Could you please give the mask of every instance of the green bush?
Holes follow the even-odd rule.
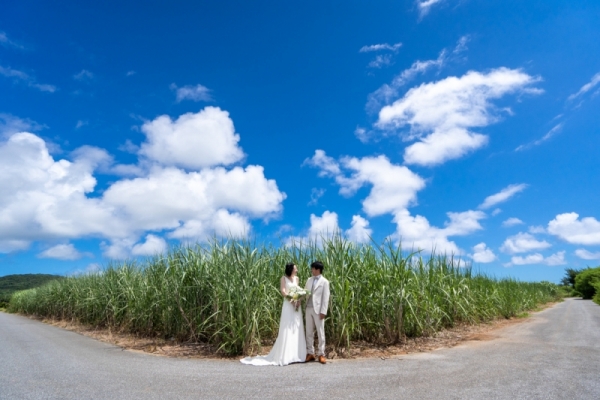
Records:
[[[595,295],[593,297],[593,301],[598,304],[600,305],[600,281],[595,281],[594,284],[596,291]]]
[[[590,268],[583,270],[577,274],[575,281],[575,289],[581,294],[584,299],[592,299],[597,292],[596,286],[600,283],[600,266],[595,268]]]

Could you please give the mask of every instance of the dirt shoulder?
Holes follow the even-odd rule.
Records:
[[[407,338],[400,343],[389,345],[374,345],[370,343],[361,341],[353,342],[350,351],[338,352],[328,345],[327,354],[329,359],[348,358],[385,358],[412,353],[427,352],[442,348],[449,348],[468,341],[482,341],[495,339],[499,335],[495,332],[500,329],[514,324],[525,323],[530,319],[530,314],[525,314],[517,318],[505,319],[499,319],[489,322],[475,325],[463,324],[441,331],[430,337]],[[118,346],[125,350],[142,352],[158,356],[181,358],[218,359],[236,359],[240,357],[229,357],[218,354],[215,346],[202,343],[178,343],[173,340],[167,340],[156,338],[138,337],[131,334],[113,331],[109,329],[89,327],[75,322],[59,320],[41,319],[42,322],[108,343]],[[533,312],[537,312],[552,306],[557,303],[548,303]],[[267,354],[270,350],[271,346],[263,346],[262,354]]]

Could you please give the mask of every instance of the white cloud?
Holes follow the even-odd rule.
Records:
[[[244,154],[238,144],[240,137],[236,134],[233,122],[229,117],[229,113],[217,107],[207,107],[197,113],[186,113],[173,121],[169,116],[163,115],[143,124],[142,131],[147,137],[147,141],[141,145],[140,154],[163,165],[167,165],[195,169],[219,165],[227,165],[243,160]]]
[[[307,159],[305,163],[320,168],[319,176],[332,176],[340,186],[340,194],[347,196],[353,195],[359,189],[365,185],[373,185],[369,194],[362,202],[364,211],[370,216],[374,216],[392,213],[403,209],[416,202],[416,193],[425,187],[425,181],[406,167],[392,164],[385,156],[357,158],[349,157],[342,158],[340,163],[329,157],[321,150],[317,150],[311,159]],[[349,178],[342,172],[342,167],[352,172]]]
[[[28,86],[44,92],[54,92],[58,89],[55,86],[47,84],[39,84],[34,78],[30,76],[26,73],[22,71],[13,69],[9,67],[0,66],[0,74],[8,78],[12,78],[14,82],[23,82]]]
[[[600,252],[597,252],[593,253],[585,249],[577,249],[575,252],[576,256],[582,259],[589,260],[600,260]]]
[[[388,51],[397,52],[398,50],[402,45],[403,44],[399,42],[392,45],[388,44],[388,43],[369,45],[364,46],[358,51],[362,53],[367,52]]]
[[[23,132],[27,131],[28,132],[38,131],[47,127],[29,119],[23,119],[10,114],[0,113],[0,137],[7,137],[15,133]]]
[[[75,129],[78,129],[89,124],[88,121],[78,120],[76,124]]]
[[[512,217],[502,222],[502,226],[505,227],[510,227],[522,224],[524,223],[523,221],[517,218],[513,217]]]
[[[296,244],[303,243],[313,242],[319,245],[322,243],[323,239],[330,238],[336,235],[339,235],[341,231],[338,224],[338,216],[336,212],[324,211],[321,217],[314,214],[310,214],[310,227],[308,230],[307,235],[302,237],[296,236],[289,237],[286,242],[288,245],[296,243]]]
[[[412,217],[408,210],[403,210],[396,213],[394,217],[394,221],[397,225],[397,231],[394,236],[394,239],[400,242],[405,249],[410,249],[428,251],[434,251],[438,254],[449,254],[459,255],[464,253],[453,241],[448,240],[448,236],[465,236],[482,229],[479,220],[485,218],[484,212],[470,210],[465,212],[457,213],[449,212],[447,214],[450,220],[446,222],[444,228],[440,228],[431,226],[426,218],[419,215]]]
[[[560,251],[550,256],[545,258],[542,254],[538,253],[531,254],[524,257],[520,256],[515,256],[511,257],[510,263],[504,265],[506,266],[517,265],[543,264],[551,266],[562,265],[566,264],[564,257],[566,251]]]
[[[405,149],[404,158],[406,163],[430,166],[436,165],[452,159],[458,158],[485,145],[489,137],[469,130],[476,127],[484,127],[498,121],[500,117],[490,101],[508,94],[521,92],[540,93],[540,89],[531,89],[531,85],[539,80],[520,71],[506,68],[499,68],[486,73],[471,71],[461,77],[449,77],[440,81],[421,85],[411,89],[400,99],[380,109],[376,127],[386,131],[395,132],[409,124],[410,132],[401,134],[405,140],[420,140]]]
[[[59,244],[48,249],[42,252],[37,256],[40,258],[50,258],[64,260],[76,260],[81,258],[85,255],[81,253],[72,245],[74,244]]]
[[[544,259],[544,263],[547,265],[553,266],[558,265],[562,265],[566,264],[566,262],[564,258],[565,252],[566,251],[560,251]]]
[[[332,177],[340,187],[340,194],[350,196],[365,185],[372,185],[371,190],[366,198],[362,201],[363,209],[368,216],[377,216],[387,214],[393,215],[393,220],[397,225],[397,230],[394,235],[394,239],[401,242],[403,246],[428,251],[434,250],[440,253],[463,254],[454,242],[448,240],[448,236],[464,236],[483,228],[478,221],[486,217],[484,212],[471,210],[460,213],[447,213],[450,221],[446,223],[444,228],[432,227],[424,216],[411,216],[406,207],[416,204],[416,195],[418,191],[425,187],[425,181],[419,176],[406,167],[392,164],[385,156],[357,158],[349,157],[343,157],[339,162],[328,156],[321,150],[317,150],[312,158],[305,160],[305,164],[319,168],[319,176],[326,177]],[[346,176],[349,171],[351,176]]]
[[[311,206],[312,205],[316,205],[321,197],[323,196],[326,191],[325,189],[321,188],[312,188],[311,193],[311,199],[307,205]]]
[[[304,161],[303,165],[308,165],[316,167],[320,169],[318,176],[323,177],[329,176],[334,177],[341,175],[341,170],[338,162],[334,159],[326,155],[325,151],[318,149],[315,153],[313,157]]]
[[[148,234],[145,238],[145,242],[134,245],[131,250],[131,254],[135,256],[150,256],[165,253],[168,247],[166,241],[162,238],[156,235]]]
[[[217,212],[221,209],[235,210],[251,217],[265,218],[281,211],[281,203],[286,196],[278,190],[275,181],[265,179],[263,168],[259,166],[249,166],[244,169],[238,166],[230,170],[219,167],[190,173],[174,168],[156,168],[146,177],[120,180],[109,187],[104,193],[104,202],[119,210],[135,227],[145,230],[176,229],[173,237],[183,237],[180,228],[180,221],[188,221],[196,226],[198,221],[210,229],[223,226],[222,218],[215,219]],[[189,226],[182,226],[187,230]]]
[[[479,207],[481,209],[487,209],[492,207],[500,203],[504,202],[508,200],[516,194],[526,189],[529,186],[526,184],[511,184],[503,189],[499,192],[493,195],[487,197],[484,201]]]
[[[393,64],[392,57],[391,55],[387,54],[383,55],[377,55],[373,60],[369,62],[368,67],[378,69],[384,67],[389,66]]]
[[[140,237],[147,235],[147,231],[164,232],[165,236],[187,240],[202,240],[211,235],[245,235],[251,232],[250,219],[259,218],[265,221],[278,215],[281,211],[285,194],[279,191],[276,182],[265,177],[263,167],[256,165],[228,168],[210,166],[189,171],[160,163],[162,154],[149,159],[141,155],[141,165],[121,166],[136,169],[136,178],[118,179],[99,194],[93,194],[96,186],[95,171],[113,173],[119,166],[113,165],[113,157],[104,150],[85,145],[70,154],[70,159],[53,159],[44,140],[33,134],[24,132],[14,134],[0,143],[0,251],[8,252],[26,249],[33,241],[66,240],[87,237],[96,237],[104,240],[102,247],[106,256],[113,258],[122,258],[146,252],[151,248],[160,248],[164,240],[157,235],[147,236],[144,243],[138,243]],[[214,124],[199,124],[208,138],[219,141],[218,135],[234,136],[234,151],[238,138],[226,113],[212,108],[216,115],[206,117],[218,121]],[[185,156],[177,153],[182,145],[177,141],[184,141],[187,146],[202,146],[202,141],[187,140],[194,132],[193,126],[185,135],[163,138],[163,151],[172,151],[166,163],[183,163]],[[156,142],[142,144],[142,148],[151,149]],[[181,118],[172,123],[176,132]],[[147,128],[158,136],[163,132]],[[185,115],[193,120],[198,114]]]
[[[6,46],[6,47],[10,47],[22,50],[24,49],[24,46],[8,38],[7,34],[4,32],[0,31],[0,44]]]
[[[77,269],[68,274],[70,276],[75,276],[93,274],[101,273],[102,272],[102,268],[100,264],[96,263],[91,263],[88,265],[83,269]]]
[[[389,103],[399,96],[399,90],[407,83],[418,75],[424,73],[430,69],[436,67],[440,70],[448,59],[448,52],[445,48],[439,54],[437,59],[424,61],[418,60],[413,63],[409,68],[402,71],[399,75],[395,76],[390,84],[385,84],[369,95],[366,108],[373,112],[380,109],[384,105]]]
[[[470,255],[474,262],[483,263],[489,263],[495,261],[497,258],[491,249],[487,248],[486,244],[482,242],[473,247],[473,254]]]
[[[323,237],[321,236],[328,237],[339,232],[338,217],[337,213],[328,211],[325,211],[320,218],[312,213],[310,217],[311,227],[310,225],[308,236],[312,238]]]
[[[4,239],[0,239],[0,253],[9,253],[28,249],[30,246],[30,241],[24,240],[16,240]]]
[[[352,217],[351,228],[345,231],[345,233],[348,239],[356,243],[366,243],[370,242],[372,233],[372,229],[369,228],[369,221],[359,215],[355,215]]]
[[[533,234],[542,233],[546,233],[546,229],[544,227],[540,226],[530,226],[528,230],[530,234],[531,233]]]
[[[87,70],[83,69],[78,73],[74,75],[73,74],[73,79],[80,81],[85,81],[92,80],[95,76],[93,73]]]
[[[501,213],[503,211],[499,208],[495,208],[492,212],[491,215],[494,216],[495,216]]]
[[[416,3],[419,11],[420,17],[423,17],[428,14],[430,10],[434,5],[442,3],[445,0],[416,0]]]
[[[547,231],[552,234],[572,244],[589,245],[596,245],[600,244],[600,222],[592,217],[587,217],[579,220],[579,216],[576,212],[558,214],[553,220],[548,223]]]
[[[586,84],[582,86],[578,92],[573,94],[568,97],[568,100],[571,101],[582,95],[586,93],[592,89],[599,84],[600,84],[600,72],[599,72],[592,77],[591,81]]]
[[[541,144],[557,134],[561,131],[564,125],[564,123],[560,123],[556,125],[553,128],[541,138],[531,143],[525,145],[521,145],[516,148],[515,151],[522,151]]]
[[[530,251],[539,250],[551,247],[551,244],[545,241],[541,241],[537,240],[534,236],[528,233],[521,232],[513,236],[508,237],[503,244],[501,248],[501,251],[512,254],[518,253],[522,253]]]
[[[194,86],[190,85],[187,85],[183,87],[178,87],[174,83],[170,85],[170,88],[176,92],[176,98],[177,102],[182,102],[180,101],[187,100],[209,102],[213,100],[211,96],[211,90],[204,86],[200,84]]]

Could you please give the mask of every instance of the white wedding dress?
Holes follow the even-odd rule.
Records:
[[[284,366],[291,363],[304,362],[307,354],[306,349],[305,332],[303,320],[302,309],[300,308],[296,311],[295,307],[286,299],[284,299],[282,309],[278,336],[274,345],[269,354],[265,356],[247,357],[239,361],[245,364],[259,366],[264,366],[273,365]],[[297,285],[285,277],[286,292],[289,293],[290,288]]]

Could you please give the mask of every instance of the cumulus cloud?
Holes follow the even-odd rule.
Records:
[[[135,256],[150,256],[163,253],[167,251],[168,245],[164,239],[156,235],[148,234],[145,238],[145,242],[136,244],[132,247],[131,254]]]
[[[321,217],[314,214],[310,214],[310,226],[306,235],[307,236],[293,236],[287,239],[287,244],[314,242],[320,245],[324,239],[339,235],[341,231],[338,224],[338,216],[336,212],[324,211]]]
[[[596,245],[600,244],[600,222],[592,217],[586,217],[579,220],[579,214],[572,212],[557,215],[553,220],[549,222],[547,229],[548,232],[572,244],[589,245]]]
[[[515,256],[511,257],[510,263],[504,265],[506,266],[519,265],[543,264],[551,266],[562,265],[566,264],[564,257],[566,251],[561,251],[544,258],[543,254],[537,253],[531,254],[524,257],[522,256]]]
[[[54,92],[58,89],[53,85],[45,84],[41,84],[37,82],[35,78],[32,77],[25,72],[7,67],[0,66],[0,75],[2,75],[13,80],[13,82],[21,82],[25,84],[29,87],[34,88],[43,92]]]
[[[526,184],[511,184],[497,193],[493,195],[487,197],[484,201],[479,207],[481,209],[487,209],[492,207],[500,203],[504,202],[508,200],[518,193],[526,189],[529,186]]]
[[[229,113],[217,107],[207,107],[197,113],[187,113],[173,120],[168,115],[162,115],[151,121],[144,123],[141,129],[148,139],[141,147],[140,154],[163,165],[195,169],[220,165],[228,165],[243,160],[244,154],[238,144],[240,137],[235,132],[233,121],[229,118]]]
[[[409,132],[400,134],[406,140],[419,140],[405,149],[404,158],[406,163],[428,166],[437,165],[449,160],[458,158],[487,144],[488,136],[470,131],[474,128],[487,126],[499,120],[499,116],[491,101],[512,93],[526,92],[535,93],[540,91],[529,87],[539,79],[530,76],[519,70],[513,70],[506,68],[499,68],[486,73],[471,71],[461,77],[449,77],[437,82],[424,84],[411,89],[400,99],[382,108],[376,125],[380,130],[395,131],[410,125]]]
[[[545,241],[541,241],[537,240],[534,236],[528,233],[521,232],[516,235],[508,237],[503,244],[501,248],[501,251],[512,254],[518,253],[522,253],[537,250],[539,250],[551,247],[551,244]]]
[[[517,218],[513,217],[512,217],[502,222],[502,226],[505,227],[510,227],[522,224],[524,223],[523,221]]]
[[[582,259],[589,260],[600,260],[600,252],[591,252],[585,249],[578,249],[574,252],[576,256]]]
[[[582,86],[578,92],[573,94],[568,97],[569,102],[570,101],[574,100],[579,97],[586,93],[595,87],[599,84],[600,84],[600,72],[599,72],[592,77],[591,81]]]
[[[346,237],[350,240],[356,243],[368,243],[371,239],[372,231],[369,227],[369,221],[359,215],[355,215],[352,217],[351,228],[345,231]]]
[[[464,212],[451,212],[447,213],[449,220],[445,224],[445,228],[440,228],[430,225],[428,220],[424,217],[419,215],[413,217],[408,210],[403,210],[395,213],[394,221],[397,225],[397,229],[394,238],[401,243],[404,248],[411,248],[415,250],[434,251],[439,254],[450,254],[459,255],[464,253],[455,243],[447,238],[453,236],[466,236],[483,228],[478,221],[485,218],[485,213],[471,210]]]
[[[211,96],[211,90],[204,86],[200,84],[194,86],[192,85],[187,85],[182,87],[178,87],[174,83],[170,85],[171,90],[176,91],[176,99],[178,103],[184,100],[200,101],[209,102],[213,100]]]
[[[474,262],[483,263],[489,263],[495,261],[497,258],[491,249],[487,248],[486,244],[482,242],[473,247],[473,254],[469,255],[473,260]]]
[[[234,134],[233,125],[226,112],[212,108],[207,114],[187,114],[173,122],[169,119],[162,124],[173,129],[160,130],[156,120],[145,124],[149,139],[142,144],[139,153],[143,165],[131,167],[137,168],[137,177],[113,181],[101,194],[94,193],[97,181],[93,174],[97,171],[114,172],[113,157],[104,150],[90,146],[84,146],[72,152],[69,159],[56,160],[51,156],[43,139],[31,133],[24,132],[13,134],[5,141],[0,141],[0,224],[0,251],[7,252],[25,249],[34,241],[75,239],[85,237],[96,237],[104,240],[103,251],[107,257],[120,258],[162,249],[166,242],[157,235],[147,235],[147,231],[162,232],[169,237],[185,240],[204,240],[208,235],[248,234],[251,230],[250,220],[257,218],[267,220],[281,213],[285,193],[280,192],[275,181],[266,178],[262,166],[254,165],[226,168],[215,163],[226,164],[236,150],[239,137]],[[189,161],[180,140],[187,146],[198,147],[196,154],[202,154],[204,145],[211,141],[228,145],[229,151],[211,155],[211,160]],[[176,166],[192,164],[198,166],[193,170],[184,170]],[[164,154],[154,147],[162,142]],[[142,244],[138,240],[145,234],[146,238]],[[194,135],[202,136],[202,140],[194,140]],[[186,126],[190,119],[196,122]]]
[[[81,258],[85,255],[77,250],[73,244],[59,244],[48,249],[42,252],[37,256],[40,258],[50,258],[62,260],[76,260]]]
[[[320,169],[319,176],[330,176],[340,185],[340,194],[347,196],[353,195],[357,190],[366,185],[372,185],[370,193],[362,202],[364,211],[370,216],[381,215],[401,210],[416,202],[416,193],[425,187],[425,181],[419,176],[406,167],[392,164],[386,156],[357,158],[351,157],[343,157],[339,163],[332,158],[327,156],[323,150],[316,150],[315,155],[304,163]],[[346,176],[345,171],[350,172],[350,176]]]
[[[447,212],[449,219],[444,228],[432,227],[424,216],[412,216],[407,208],[412,205],[416,204],[416,193],[425,187],[425,181],[419,176],[406,167],[392,164],[385,156],[356,158],[352,157],[343,157],[338,161],[326,155],[325,151],[317,150],[312,158],[305,160],[305,164],[315,167],[319,169],[319,176],[333,178],[340,187],[340,193],[344,196],[351,196],[364,186],[371,186],[370,192],[362,202],[364,212],[371,217],[387,214],[391,214],[397,226],[397,231],[393,236],[395,240],[401,241],[403,246],[426,251],[434,250],[441,253],[463,254],[454,242],[447,239],[451,236],[460,236],[467,235],[482,228],[478,221],[486,217],[482,211],[468,211],[459,213]]]

